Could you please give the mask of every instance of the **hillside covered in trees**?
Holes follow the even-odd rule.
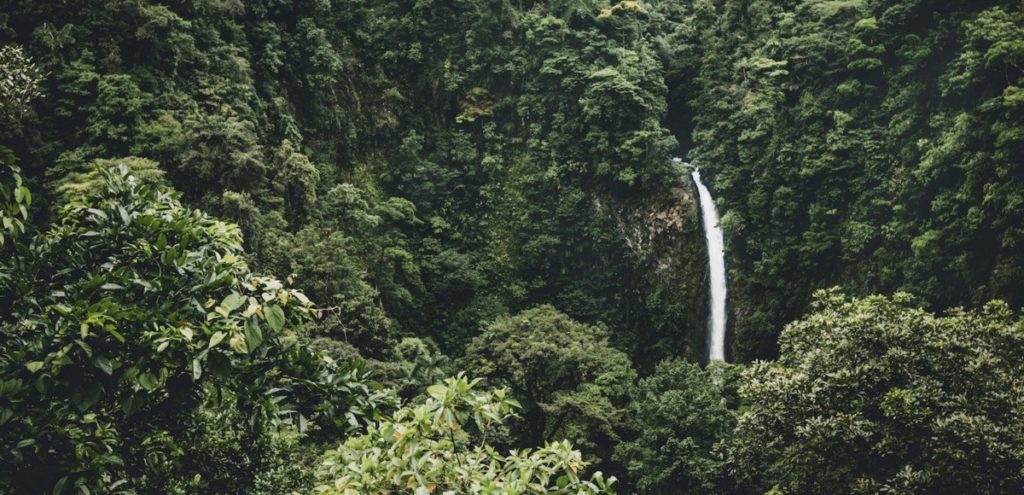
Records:
[[[1014,494],[1024,489],[1024,4],[1016,0],[374,0],[0,0],[0,493],[25,494],[526,494],[531,493],[768,494]],[[721,214],[728,291],[726,362],[708,359],[708,257],[692,170],[698,168]]]

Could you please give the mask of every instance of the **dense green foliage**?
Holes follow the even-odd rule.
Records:
[[[737,404],[736,368],[715,363],[704,369],[693,363],[672,359],[658,364],[652,375],[642,379],[630,392],[628,419],[634,431],[632,437],[616,446],[615,456],[626,468],[637,489],[644,493],[686,493],[699,494],[722,493],[721,476],[724,470],[723,458],[713,451],[717,444],[728,437],[735,423],[735,408]]]
[[[505,457],[485,442],[496,425],[513,416],[518,404],[502,389],[482,393],[473,390],[479,380],[470,381],[461,375],[429,387],[424,404],[398,410],[393,417],[370,426],[365,435],[351,438],[336,450],[327,452],[321,475],[325,482],[316,492],[326,494],[353,495],[368,493],[468,493],[486,495],[516,493],[607,494],[615,478],[605,480],[599,471],[586,480],[580,473],[586,465],[579,451],[574,451],[568,442],[547,443],[543,448],[513,451]]]
[[[742,393],[750,408],[742,413],[733,439],[728,443],[729,472],[743,493],[763,493],[774,485],[784,493],[920,493],[943,494],[1012,493],[1024,486],[1024,432],[1021,414],[1024,403],[1020,390],[1024,367],[1024,324],[1000,302],[988,303],[981,312],[955,311],[941,318],[910,306],[909,295],[848,299],[836,293],[820,293],[815,304],[816,313],[788,326],[781,335],[779,361],[756,364],[746,371]]]
[[[315,310],[305,296],[274,279],[252,275],[241,256],[239,229],[180,205],[171,192],[140,186],[124,168],[106,173],[105,185],[85,200],[63,206],[57,223],[28,243],[20,243],[0,264],[0,308],[0,374],[2,378],[0,447],[5,452],[1,484],[25,490],[48,490],[54,486],[121,486],[135,490],[199,489],[227,491],[217,478],[189,480],[207,469],[205,455],[219,455],[193,450],[186,456],[185,445],[204,442],[204,435],[236,435],[239,442],[260,445],[272,423],[322,419],[322,411],[334,408],[338,417],[359,407],[348,395],[319,393],[320,387],[335,389],[334,373],[345,372],[305,351],[293,329]],[[237,469],[256,469],[260,464],[258,450],[239,462]],[[215,424],[227,414],[232,423]]]
[[[613,490],[644,493],[1018,493],[1024,486],[1021,387],[1024,236],[1024,5],[1018,0],[947,1],[931,0],[189,0],[2,0],[0,10],[0,493],[609,493]],[[746,365],[705,364],[706,249],[691,181],[670,160],[676,154],[700,168],[722,214],[729,282],[729,359]]]
[[[1020,89],[1024,81],[1024,7],[1017,1],[952,2],[923,0],[745,0],[736,2],[695,1],[679,13],[689,29],[698,29],[699,38],[669,49],[692,60],[682,70],[699,67],[698,91],[688,93],[695,128],[691,158],[710,175],[723,210],[735,307],[733,350],[742,359],[774,356],[777,331],[805,310],[813,290],[839,284],[854,293],[912,291],[934,310],[960,305],[976,306],[997,296],[1017,307],[1024,303],[1018,281],[1024,273],[1024,167],[1024,116]]]
[[[14,238],[24,233],[25,229],[25,222],[28,218],[28,209],[31,205],[32,197],[31,190],[24,185],[20,170],[14,163],[14,157],[8,148],[0,147],[0,189],[0,250],[3,250],[9,238]],[[10,251],[0,251],[6,254]]]
[[[584,322],[608,324],[614,341],[629,352],[656,346],[658,358],[684,347],[695,359],[700,336],[677,328],[699,329],[701,281],[684,275],[700,270],[701,250],[684,242],[698,234],[692,205],[679,206],[679,180],[667,166],[676,141],[662,125],[667,91],[651,39],[653,11],[630,1],[609,9],[600,2],[511,4],[503,1],[352,2],[249,1],[54,3],[11,0],[0,21],[0,35],[24,45],[45,73],[45,97],[25,124],[25,138],[12,143],[30,176],[56,181],[87,171],[93,160],[133,156],[157,162],[189,203],[241,225],[255,268],[296,275],[295,284],[326,306],[339,307],[323,335],[348,339],[368,356],[384,356],[400,333],[433,337],[446,352],[458,354],[486,319],[549,302]],[[652,216],[669,207],[672,218],[644,229],[627,227],[631,219]]]
[[[570,438],[600,460],[610,460],[612,449],[619,439],[619,421],[629,388],[636,376],[626,355],[608,344],[608,334],[604,327],[584,324],[574,321],[550,306],[542,306],[513,316],[499,319],[487,327],[467,348],[463,368],[472,370],[495,385],[507,387],[523,406],[523,423],[516,425],[517,436],[524,445],[534,445],[562,438]]]
[[[31,102],[41,96],[40,86],[43,76],[30,58],[26,56],[22,48],[16,45],[0,46],[0,66],[5,70],[0,78],[0,123],[7,127],[17,125],[30,109]]]

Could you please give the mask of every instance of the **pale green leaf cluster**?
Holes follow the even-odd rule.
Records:
[[[41,96],[40,84],[43,79],[43,75],[31,58],[26,55],[22,47],[15,45],[0,46],[0,124],[7,125],[18,121],[28,112],[30,103]]]
[[[462,374],[428,387],[426,400],[421,404],[400,409],[391,417],[371,425],[365,435],[351,438],[337,449],[327,452],[320,476],[325,481],[316,491],[322,495],[343,495],[403,493],[420,495],[433,493],[506,495],[527,493],[590,494],[610,493],[614,478],[605,479],[599,471],[587,479],[582,473],[586,465],[580,452],[573,449],[568,441],[551,442],[540,448],[515,450],[503,455],[486,443],[488,433],[504,421],[512,417],[519,406],[503,388],[482,392],[474,389],[480,380],[469,380]]]

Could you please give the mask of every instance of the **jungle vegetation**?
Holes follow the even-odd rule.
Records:
[[[0,0],[0,494],[359,494],[375,493],[1012,494],[1024,490],[1024,62],[1024,4],[1018,1],[860,0]],[[728,364],[706,360],[706,251],[693,185],[675,155],[699,168],[722,214],[729,285]]]

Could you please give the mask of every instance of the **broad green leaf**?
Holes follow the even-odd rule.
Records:
[[[33,373],[37,372],[37,371],[43,367],[44,363],[41,361],[32,361],[34,362],[30,362],[25,365],[28,370]]]
[[[222,331],[216,331],[211,337],[208,346],[209,348],[213,348],[225,339],[226,333]]]
[[[139,375],[137,381],[145,390],[150,391],[154,390],[157,386],[157,382],[156,377],[151,373],[147,372]]]
[[[81,384],[72,391],[71,396],[72,402],[80,411],[84,412],[97,402],[102,392],[102,386],[96,382],[89,382]]]
[[[86,342],[84,340],[76,339],[75,342],[86,354],[88,357],[93,358],[93,351],[91,346]]]
[[[108,326],[109,327],[105,327],[105,330],[112,336],[121,343],[125,343],[125,337],[119,332],[113,328]]]
[[[229,312],[233,311],[239,307],[245,302],[245,298],[236,292],[232,292],[232,293],[225,297],[219,305]]]
[[[248,350],[251,352],[260,346],[263,341],[263,335],[258,323],[252,320],[248,320],[245,325],[245,339],[248,346]]]
[[[280,306],[276,305],[271,305],[264,308],[264,314],[269,325],[276,331],[280,331],[284,327],[285,321],[285,317],[284,312]]]
[[[123,223],[127,226],[131,223],[131,217],[127,210],[123,206],[119,205],[118,207],[118,211]]]
[[[110,360],[105,357],[101,356],[96,356],[93,361],[94,365],[106,374],[108,375],[112,375],[113,369],[113,364]]]
[[[94,208],[88,208],[85,210],[95,215],[104,219],[108,218],[107,214],[101,210]]]
[[[439,401],[443,401],[447,393],[447,388],[442,384],[435,384],[428,387],[427,390],[428,395],[435,399]]]

